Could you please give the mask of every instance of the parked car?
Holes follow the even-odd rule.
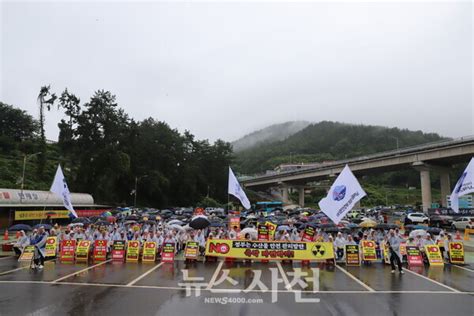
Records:
[[[434,215],[430,217],[430,226],[435,227],[441,228],[442,227],[451,227],[453,221],[453,217],[452,216],[444,215]]]
[[[407,220],[408,218],[409,223],[417,224],[422,223],[427,224],[429,223],[429,219],[425,214],[421,213],[411,213],[407,215]]]
[[[455,219],[452,223],[451,227],[455,230],[465,230],[466,228],[471,229],[473,229],[474,227],[474,217],[462,217]]]

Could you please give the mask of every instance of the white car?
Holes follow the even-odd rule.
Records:
[[[465,230],[466,228],[471,229],[473,229],[474,227],[474,218],[472,217],[461,217],[455,220],[454,220],[451,227],[455,230]]]
[[[407,215],[408,220],[412,223],[414,224],[423,223],[429,223],[429,219],[425,214],[421,213],[411,213]]]

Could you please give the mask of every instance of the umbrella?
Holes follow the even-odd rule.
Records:
[[[147,220],[143,222],[146,224],[151,225],[156,225],[157,222],[153,220]]]
[[[224,227],[225,225],[224,223],[218,222],[211,222],[210,225],[210,227]]]
[[[409,235],[409,237],[417,237],[415,236],[421,235],[423,237],[428,233],[425,230],[421,229],[417,229],[412,231],[411,231]]]
[[[22,230],[27,231],[31,231],[32,229],[33,228],[29,225],[25,224],[17,224],[12,226],[7,230],[12,231],[20,231]]]
[[[277,229],[277,231],[288,231],[292,229],[290,227],[286,225],[281,225],[283,226],[279,226]]]
[[[364,221],[360,224],[359,225],[360,227],[365,228],[372,228],[376,226],[378,224],[374,221],[372,220],[367,220],[365,221]]]
[[[90,223],[90,220],[88,218],[84,217],[79,217],[75,218],[73,221],[72,219],[72,223],[81,223],[85,224],[86,223]]]
[[[333,223],[327,223],[325,224],[321,224],[320,227],[323,228],[333,228],[337,226]]]
[[[128,215],[130,216],[126,216],[125,219],[126,220],[137,220],[139,219],[137,215]]]
[[[184,223],[182,221],[175,219],[176,220],[172,220],[167,223],[170,225],[183,225]]]
[[[437,235],[441,233],[440,232],[442,231],[442,229],[435,227],[431,227],[427,229],[427,231],[428,233]]]
[[[252,215],[248,215],[247,218],[248,219],[256,219],[257,217],[255,215],[251,214]]]
[[[324,228],[323,231],[327,233],[335,233],[339,232],[339,229],[336,227],[326,227],[328,228]]]
[[[107,212],[102,213],[102,216],[107,217],[108,216],[112,216],[112,213],[109,211],[105,211]]]
[[[183,226],[178,225],[174,224],[175,225],[171,225],[167,226],[171,229],[182,230],[184,230]]]
[[[392,229],[391,228],[389,224],[380,223],[382,224],[378,224],[374,227],[377,229],[381,229],[386,230]]]
[[[240,233],[243,237],[244,236],[247,234],[249,234],[255,238],[257,238],[258,233],[256,229],[254,228],[249,228],[251,227],[243,229]]]
[[[52,227],[52,225],[48,224],[38,224],[32,227],[35,229],[37,229],[41,227],[44,227],[45,230],[50,230]]]
[[[185,230],[193,230],[193,228],[188,225],[184,225],[186,226],[179,226],[181,227]]]
[[[197,217],[193,218],[189,224],[189,226],[195,229],[202,229],[207,227],[210,225],[210,221],[204,216],[195,216]]]
[[[82,223],[73,223],[69,225],[72,227],[79,226],[84,226],[84,224]]]
[[[108,222],[112,223],[116,222],[116,218],[113,216],[107,216],[106,219]]]
[[[134,220],[127,220],[129,221],[125,221],[124,224],[125,225],[135,224],[137,222]]]
[[[101,217],[97,216],[94,216],[90,217],[87,219],[91,222],[95,222],[102,219]]]
[[[427,230],[428,228],[427,226],[419,225],[415,225],[413,228],[413,229],[418,230]]]
[[[358,226],[360,225],[358,225],[354,223],[350,223],[345,227],[352,229],[360,227]]]
[[[102,226],[112,225],[110,224],[112,223],[105,221],[101,220],[103,221],[99,221],[95,223],[95,225]]]

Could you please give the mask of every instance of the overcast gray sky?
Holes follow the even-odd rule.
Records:
[[[0,101],[20,107],[37,116],[36,97],[42,84],[51,84],[54,92],[59,93],[66,87],[86,102],[96,89],[106,89],[116,94],[119,104],[134,118],[141,119],[151,116],[181,130],[188,129],[199,138],[234,140],[256,129],[288,120],[331,120],[414,129],[455,137],[474,134],[473,77],[472,50],[473,38],[472,21],[473,9],[470,1],[423,3],[394,2],[390,3],[260,3],[174,2],[116,3],[18,2],[2,2]],[[59,113],[54,111],[47,114],[47,138],[57,139]]]

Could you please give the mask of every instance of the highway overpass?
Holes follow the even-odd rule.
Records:
[[[240,182],[245,186],[243,187],[261,190],[276,186],[281,188],[284,202],[288,201],[288,187],[299,188],[299,204],[304,206],[304,186],[309,182],[318,181],[337,176],[347,163],[356,176],[413,168],[419,171],[421,184],[423,208],[426,212],[431,205],[431,187],[430,172],[435,171],[440,173],[441,191],[442,198],[450,193],[451,189],[449,171],[453,164],[466,163],[474,156],[474,135],[451,140],[432,143],[360,157],[338,161],[318,167],[303,168],[295,171],[281,172],[277,174],[258,176]],[[443,207],[447,202],[443,199]]]

